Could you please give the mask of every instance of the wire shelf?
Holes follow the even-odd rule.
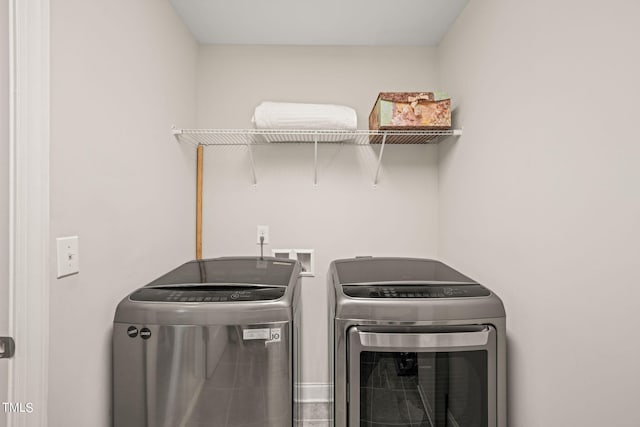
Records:
[[[173,128],[173,133],[178,140],[183,140],[196,145],[208,146],[217,145],[255,145],[281,143],[333,143],[357,145],[380,144],[435,144],[450,136],[458,136],[462,134],[462,130],[458,129],[432,130],[413,130],[409,131],[401,130],[357,130],[353,131],[341,130],[269,130],[247,129],[179,129]]]
[[[374,186],[378,184],[385,144],[435,144],[450,136],[462,136],[462,129],[426,130],[413,130],[409,131],[401,130],[357,130],[353,131],[341,130],[269,130],[247,129],[183,129],[173,128],[172,132],[177,140],[188,142],[197,146],[245,146],[248,150],[253,184],[257,185],[257,179],[254,160],[251,147],[255,145],[312,143],[314,147],[314,185],[318,184],[318,144],[337,144],[367,146],[371,145],[379,147],[378,160],[373,182]]]

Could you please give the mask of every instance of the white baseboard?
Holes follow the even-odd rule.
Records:
[[[330,393],[331,389],[331,385],[326,383],[300,383],[296,385],[296,391],[295,395],[298,397],[298,401],[304,403],[324,403],[329,402]]]

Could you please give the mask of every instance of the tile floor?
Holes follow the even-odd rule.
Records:
[[[300,419],[295,422],[296,427],[325,427],[329,426],[329,405],[325,402],[315,402],[311,403],[303,403],[300,407]]]

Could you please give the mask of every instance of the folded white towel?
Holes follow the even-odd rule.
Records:
[[[316,104],[269,102],[263,102],[255,108],[252,122],[257,129],[282,129],[321,130],[357,130],[357,115],[354,109],[346,106],[325,104]]]

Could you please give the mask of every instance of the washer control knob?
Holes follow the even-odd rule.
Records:
[[[138,331],[137,327],[133,326],[129,326],[127,330],[127,335],[132,338],[134,338],[138,336]]]
[[[150,338],[151,336],[151,332],[147,327],[140,329],[140,336],[141,338],[146,340]]]

